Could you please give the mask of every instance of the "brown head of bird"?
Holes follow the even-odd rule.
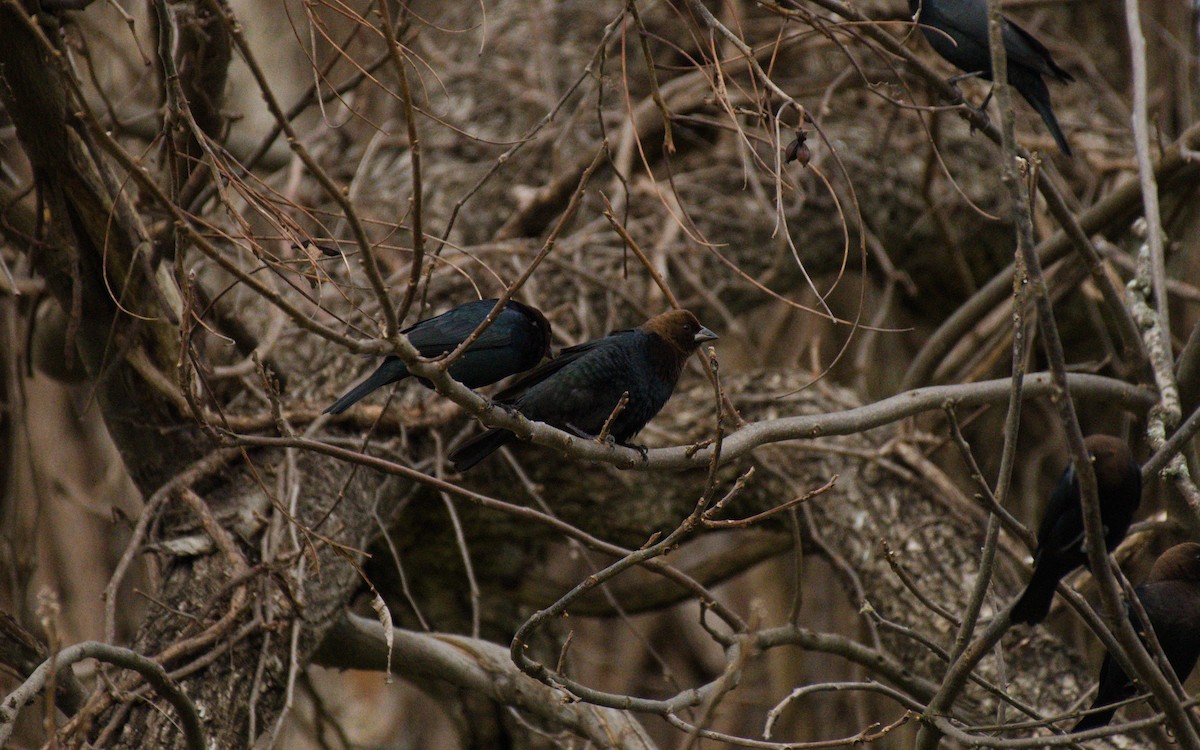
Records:
[[[673,310],[648,319],[641,327],[643,330],[656,335],[666,341],[685,355],[689,355],[703,343],[717,339],[718,335],[703,326],[692,312],[685,310]]]
[[[1155,562],[1145,582],[1178,581],[1200,582],[1200,543],[1187,542],[1173,546],[1161,555]]]
[[[1093,434],[1085,438],[1085,446],[1091,458],[1098,483],[1103,486],[1119,486],[1124,480],[1133,460],[1129,447],[1124,441],[1111,435]]]

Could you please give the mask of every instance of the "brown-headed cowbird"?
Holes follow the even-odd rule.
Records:
[[[1186,680],[1200,656],[1200,544],[1189,542],[1171,547],[1157,559],[1145,581],[1135,591],[1153,628],[1154,634],[1173,671],[1181,682]],[[1134,683],[1110,655],[1106,654],[1100,671],[1098,693],[1090,709],[1099,709],[1133,696],[1136,692]],[[1114,707],[1084,716],[1071,730],[1077,732],[1107,725],[1115,712]],[[1141,635],[1140,620],[1131,612],[1131,619]]]
[[[935,51],[950,63],[969,74],[977,74],[985,80],[993,80],[989,44],[986,0],[909,0],[910,12],[916,15],[924,36]],[[1063,153],[1070,157],[1071,151],[1052,110],[1050,95],[1043,76],[1065,83],[1074,80],[1070,74],[1055,63],[1046,47],[1032,35],[1005,17],[1002,36],[1006,52],[1008,81],[1040,115]]]
[[[542,422],[586,438],[598,436],[626,392],[629,400],[611,422],[609,436],[619,444],[625,444],[661,410],[671,395],[687,358],[704,342],[716,339],[716,334],[701,325],[692,312],[679,310],[657,315],[635,329],[616,331],[605,337],[562,350],[559,356],[543,364],[494,397],[500,403],[510,405],[530,420]],[[469,440],[451,454],[451,460],[459,471],[467,470],[516,437],[511,431],[493,428]]]
[[[548,354],[550,345],[550,326],[544,315],[533,307],[511,299],[490,326],[449,368],[449,375],[469,388],[477,388],[492,384],[504,378],[530,369]],[[403,331],[422,357],[430,358],[450,352],[465,340],[485,319],[497,303],[497,299],[487,299],[464,304],[435,317],[421,321]],[[408,368],[398,357],[391,355],[367,378],[327,408],[324,413],[340,414],[364,397],[384,385],[399,381],[409,376]]]
[[[1047,616],[1058,581],[1072,571],[1087,563],[1080,489],[1074,465],[1067,467],[1054,490],[1038,531],[1038,546],[1034,556],[1034,572],[1024,593],[1012,608],[1011,619],[1013,623],[1037,624]],[[1126,444],[1116,437],[1105,435],[1089,435],[1084,442],[1094,468],[1106,548],[1111,551],[1124,538],[1141,498],[1141,471]]]

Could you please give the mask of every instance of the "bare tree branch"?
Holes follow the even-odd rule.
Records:
[[[657,747],[634,717],[626,712],[569,700],[562,691],[547,686],[521,673],[509,660],[507,650],[493,643],[458,635],[417,633],[397,628],[393,630],[391,662],[403,678],[420,683],[445,682],[458,688],[473,691],[505,705],[510,705],[534,717],[551,731],[567,729],[605,750],[653,750]],[[334,627],[314,657],[314,662],[328,667],[383,671],[388,661],[388,648],[379,622],[347,613]]]

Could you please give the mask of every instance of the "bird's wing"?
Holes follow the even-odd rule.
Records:
[[[1010,64],[1017,64],[1064,81],[1071,81],[1072,77],[1053,62],[1050,52],[1036,37],[1005,16],[1003,34],[1006,52]],[[957,40],[961,38],[979,40],[986,52],[988,35],[986,2],[963,2],[937,5],[936,25],[944,26],[946,33]]]
[[[1200,655],[1200,642],[1197,638],[1197,619],[1200,614],[1200,596],[1193,581],[1166,580],[1144,583],[1134,589],[1153,626],[1155,635],[1168,661],[1181,681],[1186,680]],[[1144,636],[1144,627],[1137,615],[1128,614],[1140,636]]]
[[[403,331],[423,357],[434,357],[453,350],[474,331],[495,305],[496,300],[488,299],[469,303],[419,323]],[[511,344],[513,326],[505,324],[504,315],[510,311],[506,309],[473,344],[472,349],[479,350],[505,347]]]
[[[1033,35],[1006,17],[1003,32],[1006,52],[1010,60],[1043,74],[1064,81],[1071,81],[1074,77],[1054,63],[1050,51]]]
[[[988,18],[986,1],[974,0],[969,2],[938,3],[934,6],[936,10],[936,25],[944,26],[948,34],[957,37],[955,33],[977,41],[986,50],[988,46]],[[1050,56],[1048,50],[1034,37],[1005,16],[1003,34],[1006,51],[1010,59],[1038,70],[1046,68],[1042,58]]]
[[[1006,16],[1003,33],[1006,49],[1010,56],[1017,55],[1017,60],[1030,67],[1041,67],[1037,61],[1050,56],[1049,50],[1036,37]]]
[[[1200,606],[1200,595],[1197,591],[1195,581],[1165,580],[1144,583],[1135,588],[1139,599],[1154,626],[1155,633],[1170,662],[1177,667],[1182,660],[1194,661],[1200,648],[1196,638],[1196,620]],[[1134,624],[1139,633],[1144,629],[1138,619],[1134,617]],[[1185,673],[1179,675],[1181,680],[1187,678]]]
[[[1077,543],[1077,539],[1063,538],[1063,532],[1070,517],[1081,517],[1079,506],[1077,479],[1074,464],[1070,463],[1064,471],[1051,495],[1043,516],[1037,535],[1039,553],[1052,549],[1064,551]]]
[[[562,349],[558,356],[545,361],[496,394],[493,399],[499,402],[509,402],[514,400],[531,387],[540,383],[588,353],[610,341],[612,336],[597,339]]]
[[[985,2],[959,2],[951,3],[939,2],[922,11],[922,13],[928,12],[928,24],[935,28],[942,28],[952,37],[983,38],[986,45],[987,23],[987,11]]]

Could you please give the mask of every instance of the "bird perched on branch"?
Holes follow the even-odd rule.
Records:
[[[969,75],[977,75],[986,80],[993,80],[988,31],[987,0],[909,0],[910,11],[916,18],[927,41],[940,56]],[[1040,115],[1063,153],[1070,157],[1072,152],[1053,112],[1049,91],[1043,77],[1065,84],[1075,79],[1055,63],[1046,47],[1031,34],[1004,17],[1002,36],[1006,53],[1008,82]]]
[[[1189,542],[1171,547],[1157,559],[1146,580],[1134,590],[1152,626],[1156,638],[1173,671],[1181,682],[1185,681],[1200,657],[1200,544]],[[1136,694],[1135,684],[1110,655],[1106,654],[1100,671],[1098,693],[1089,710],[1099,709],[1124,700]],[[1084,715],[1071,731],[1076,732],[1107,725],[1115,713],[1115,707]],[[1144,635],[1139,619],[1131,612],[1130,617],[1140,635]]]
[[[1024,593],[1012,608],[1011,619],[1013,623],[1037,624],[1047,616],[1058,581],[1075,569],[1087,563],[1080,487],[1074,464],[1069,464],[1051,496],[1038,532],[1038,546],[1034,556],[1034,572]],[[1126,444],[1116,437],[1105,435],[1090,435],[1083,441],[1093,464],[1106,548],[1111,551],[1124,538],[1141,498],[1141,471]]]
[[[530,420],[543,422],[583,437],[598,437],[607,426],[607,436],[623,446],[658,413],[670,397],[688,357],[703,343],[719,338],[688,311],[678,310],[656,315],[637,328],[612,332],[608,336],[565,349],[559,355],[543,364],[494,397],[500,403],[510,405]],[[467,441],[449,456],[458,470],[464,472],[516,437],[512,432],[495,427]]]
[[[550,325],[544,315],[533,307],[511,299],[489,327],[447,370],[450,376],[470,388],[479,388],[532,368],[550,352]],[[422,357],[431,358],[453,351],[486,319],[498,300],[488,299],[464,304],[435,317],[421,321],[403,331]],[[371,375],[327,408],[324,413],[339,414],[364,397],[382,386],[399,381],[409,376],[408,368],[400,358],[390,354]]]

